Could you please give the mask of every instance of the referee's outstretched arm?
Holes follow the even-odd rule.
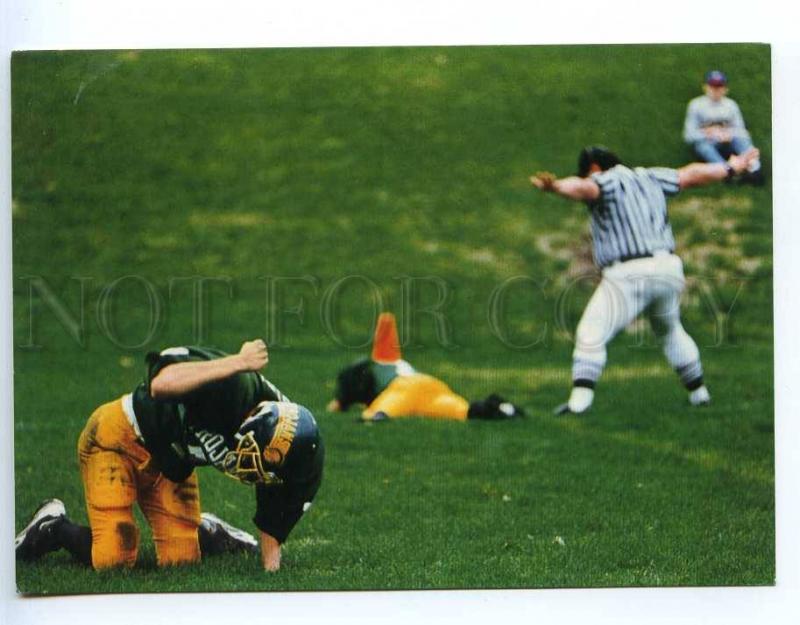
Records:
[[[678,169],[679,183],[681,189],[700,186],[724,180],[747,171],[750,163],[758,159],[760,154],[758,148],[752,148],[739,155],[731,155],[726,163],[692,163]]]
[[[538,172],[529,178],[532,184],[537,188],[543,191],[553,192],[568,199],[579,201],[592,201],[597,199],[600,194],[600,187],[590,178],[583,178],[576,176],[572,176],[558,180],[555,175],[549,172]]]
[[[726,163],[692,163],[678,169],[679,183],[681,189],[700,186],[724,180],[747,171],[751,162],[758,160],[760,154],[758,148],[752,148],[740,155],[732,155]],[[598,165],[592,164],[586,177],[572,176],[559,179],[553,174],[549,172],[538,172],[529,178],[534,187],[545,192],[552,192],[571,200],[589,202],[596,200],[600,195],[600,188],[590,176],[602,170]]]

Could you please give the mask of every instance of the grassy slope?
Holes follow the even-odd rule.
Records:
[[[17,526],[44,496],[63,496],[75,520],[85,521],[73,443],[92,407],[135,385],[145,349],[193,340],[190,292],[184,283],[167,298],[169,278],[195,275],[231,277],[233,292],[214,286],[206,342],[233,350],[243,338],[268,333],[264,276],[315,276],[319,287],[287,291],[286,308],[305,297],[305,319],[287,314],[269,377],[317,413],[330,450],[326,479],[316,505],[287,544],[285,571],[271,579],[231,557],[186,570],[156,571],[149,541],[143,545],[141,570],[97,575],[82,571],[61,554],[18,570],[19,588],[31,592],[206,589],[385,588],[770,583],[774,576],[772,389],[771,195],[767,189],[724,187],[692,192],[673,219],[689,250],[712,249],[708,257],[687,257],[687,271],[698,281],[687,299],[686,324],[700,344],[716,404],[703,414],[686,410],[682,392],[649,337],[638,347],[628,334],[616,340],[594,412],[585,419],[554,420],[546,415],[567,389],[570,342],[553,318],[568,264],[536,246],[542,236],[567,232],[574,242],[587,231],[581,208],[529,191],[525,175],[541,167],[570,173],[578,147],[590,141],[613,145],[632,163],[678,165],[691,157],[678,137],[685,105],[707,67],[721,65],[733,76],[732,91],[769,163],[769,53],[764,47],[664,46],[660,47],[308,50],[110,53],[38,53],[16,56],[13,62],[15,350]],[[366,275],[378,285],[389,308],[400,309],[399,276],[441,276],[450,287],[448,311],[455,347],[438,347],[430,319],[420,316],[407,358],[471,398],[495,389],[521,402],[534,416],[521,423],[463,425],[412,420],[368,428],[323,411],[336,369],[364,350],[343,347],[325,333],[319,314],[325,290],[345,275]],[[102,288],[123,275],[143,276],[160,291],[166,312],[149,345],[128,351],[111,344],[96,323],[95,308]],[[30,333],[25,276],[42,275],[72,311],[79,306],[72,276],[92,277],[86,293],[86,347],[79,348],[49,312],[40,312],[33,330],[38,350],[25,349]],[[528,350],[510,350],[493,336],[486,321],[488,296],[504,279],[530,275],[543,290],[515,291],[506,309],[507,329],[517,343],[543,333],[543,341]],[[355,282],[345,287],[333,314],[343,342],[354,346],[367,338],[371,314],[368,294]],[[250,493],[209,470],[202,473],[205,506],[245,527],[251,514]],[[148,333],[147,300],[128,283],[112,314],[120,340],[135,345]],[[733,303],[725,345],[716,346],[709,292],[724,311]],[[572,328],[589,293],[579,285],[565,308],[564,327]],[[760,262],[743,283],[735,259],[744,254]],[[437,294],[429,285],[418,292],[420,304],[433,303]],[[729,230],[714,226],[729,217]]]

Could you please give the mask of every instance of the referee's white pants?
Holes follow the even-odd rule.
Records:
[[[677,255],[664,252],[651,257],[632,260],[611,265],[603,270],[601,281],[588,303],[576,330],[576,343],[573,355],[573,379],[597,381],[607,361],[607,344],[622,330],[641,314],[646,313],[655,333],[663,343],[664,354],[672,367],[677,370],[685,383],[702,375],[698,346],[684,329],[680,320],[680,298],[685,285],[682,261]]]

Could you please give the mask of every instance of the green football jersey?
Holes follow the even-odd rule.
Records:
[[[168,400],[154,400],[150,393],[150,383],[163,368],[175,363],[212,360],[226,356],[224,352],[211,348],[189,346],[168,348],[159,353],[155,352],[147,354],[147,376],[133,393],[133,407],[146,449],[150,452],[161,471],[172,481],[185,480],[198,462],[188,454],[188,445],[195,430],[221,434],[225,439],[230,439],[254,407],[262,401],[290,401],[259,372],[243,372],[205,385],[179,398]]]

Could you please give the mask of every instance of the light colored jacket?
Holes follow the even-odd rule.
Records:
[[[730,98],[724,97],[716,102],[706,95],[702,95],[691,100],[688,104],[684,126],[683,135],[685,141],[690,144],[706,139],[702,129],[711,126],[720,126],[730,131],[734,136],[749,137],[741,112],[736,102]]]

